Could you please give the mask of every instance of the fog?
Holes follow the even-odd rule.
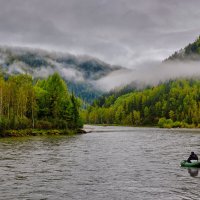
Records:
[[[119,65],[131,68],[136,64],[142,64],[144,61],[153,60],[161,61],[175,51],[183,47],[198,37],[200,30],[199,24],[200,12],[199,13],[200,4],[200,0],[0,0],[0,45],[19,46],[24,46],[34,48],[42,48],[48,50],[67,52],[77,55],[78,54],[90,55],[113,65]]]
[[[132,83],[130,82],[134,82],[141,86],[145,86],[149,85],[154,86],[160,83],[162,83],[168,80],[174,79],[185,78],[199,78],[200,80],[200,62],[190,61],[181,62],[179,61],[169,61],[165,62],[153,62],[145,63],[137,68],[135,69],[127,69],[121,70],[114,72],[103,78],[95,82],[94,83],[95,86],[104,90],[108,91],[114,88],[123,86]]]
[[[139,64],[135,64],[132,68],[124,68],[127,66],[118,67],[105,63],[99,59],[93,58],[89,56],[73,55],[64,53],[54,52],[50,52],[40,49],[15,48],[1,47],[0,50],[0,63],[3,65],[6,61],[10,51],[12,55],[26,55],[27,53],[32,54],[37,58],[40,58],[48,63],[47,66],[40,66],[32,68],[23,62],[17,60],[10,65],[9,64],[7,73],[11,74],[16,73],[29,73],[35,77],[39,77],[43,78],[53,74],[53,73],[57,72],[66,80],[78,82],[83,82],[92,84],[97,90],[108,91],[115,88],[124,86],[133,82],[139,87],[143,87],[149,85],[153,86],[171,79],[199,77],[200,79],[200,63],[198,59],[200,58],[195,55],[188,56],[182,61],[153,61],[147,59],[147,61]],[[84,75],[84,71],[81,71],[80,64],[86,61],[95,62],[105,67],[109,68],[113,68],[113,72],[105,76],[97,72],[93,75],[86,79]],[[74,61],[70,64],[66,62],[62,62],[62,59],[66,60],[70,59]],[[99,77],[95,81],[94,77]],[[56,60],[61,58],[61,61]]]
[[[37,48],[36,50],[41,56],[45,56],[46,52],[38,51],[38,47],[50,51],[55,51],[76,55],[88,55],[99,59],[111,65],[123,66],[128,69],[118,70],[101,79],[96,81],[90,80],[85,80],[83,74],[73,66],[66,66],[54,63],[54,67],[50,66],[43,66],[36,68],[34,72],[28,69],[34,76],[45,77],[57,71],[65,78],[70,80],[91,82],[95,86],[104,90],[108,90],[134,81],[144,84],[150,84],[154,85],[169,79],[184,77],[198,76],[199,72],[199,68],[198,64],[194,62],[180,63],[161,63],[163,60],[176,51],[184,47],[195,40],[200,33],[199,21],[200,15],[200,0],[125,0],[58,0],[0,0],[0,45],[15,46]],[[27,73],[26,66],[22,63],[15,63],[10,67],[9,72]],[[0,64],[4,64],[4,56],[0,57]],[[57,56],[55,52],[50,56]]]

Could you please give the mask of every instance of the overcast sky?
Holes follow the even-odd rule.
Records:
[[[77,54],[84,54],[93,56],[103,60],[111,64],[121,65],[125,67],[134,67],[141,63],[153,60],[161,61],[175,51],[194,41],[200,33],[200,0],[0,0],[0,44],[7,45],[38,47],[50,50],[62,51]]]

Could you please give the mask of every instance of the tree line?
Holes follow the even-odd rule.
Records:
[[[104,98],[102,103],[102,97],[98,102],[98,100],[83,113],[84,118],[86,123],[95,124],[116,124],[136,126],[148,126],[173,127],[200,127],[200,80],[191,79],[189,80],[183,79],[181,80],[172,80],[154,87],[144,89],[140,91],[134,91],[116,98],[112,95]]]
[[[40,80],[34,80],[31,76],[27,75],[16,75],[10,76],[6,79],[2,76],[0,76],[0,130],[19,129],[25,129],[29,128],[38,129],[75,129],[83,126],[81,120],[79,113],[80,106],[80,102],[73,94],[69,93],[66,84],[59,75],[60,74],[55,73],[46,79]]]
[[[177,51],[164,61],[181,60],[179,61],[188,60],[199,60],[200,58],[200,35],[193,43],[189,43],[186,47],[178,51]]]

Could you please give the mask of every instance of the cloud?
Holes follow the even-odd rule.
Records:
[[[30,73],[34,76],[32,77],[36,77],[45,78],[53,74],[54,72],[55,74],[55,71],[52,67],[48,66],[46,67],[42,67],[34,69],[33,73]]]
[[[10,74],[14,74],[12,73],[16,74],[20,74],[18,73],[23,74],[27,73],[26,72],[25,67],[26,67],[24,63],[16,61],[17,62],[15,62],[9,66],[7,73]]]
[[[66,79],[67,80],[80,82],[81,81],[85,81],[83,75],[80,71],[76,71],[78,70],[72,68],[56,67],[56,71],[60,73],[62,77]]]
[[[66,0],[34,0],[30,1],[24,0],[0,0],[0,44],[25,46],[36,47],[76,54],[84,54],[93,56],[112,64],[115,64],[133,68],[148,60],[162,60],[167,57],[173,52],[183,47],[197,37],[200,31],[199,22],[200,14],[199,9],[200,5],[200,1],[196,0],[170,0],[166,1],[160,0],[108,0]]]
[[[157,62],[151,62],[141,65],[136,69],[130,69],[117,71],[93,83],[97,87],[102,89],[108,91],[116,87],[120,87],[124,85],[129,84],[133,82],[138,85],[141,86],[145,86],[149,85],[153,86],[166,81],[169,80],[177,79],[182,78],[195,78],[200,76],[200,67],[198,62],[189,61],[185,62],[175,61],[177,62],[167,62],[163,63]]]

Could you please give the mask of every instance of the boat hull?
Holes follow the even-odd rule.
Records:
[[[199,161],[190,163],[185,160],[184,160],[182,161],[181,162],[181,167],[193,167],[200,168],[200,162]]]

